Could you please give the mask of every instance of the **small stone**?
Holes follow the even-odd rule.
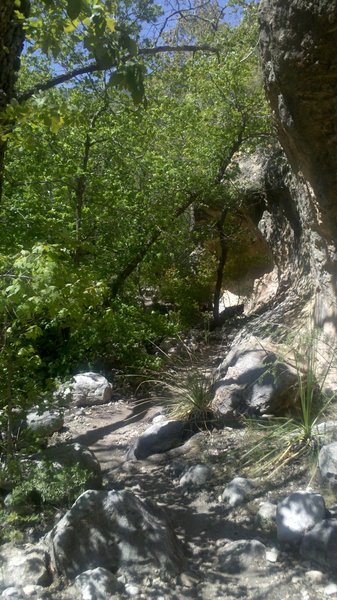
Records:
[[[267,550],[266,551],[266,560],[269,562],[273,563],[277,562],[278,558],[278,550],[275,548],[271,548]]]
[[[32,585],[27,585],[23,587],[23,591],[26,596],[29,597],[34,596],[39,594],[43,591],[43,587],[42,586]]]
[[[228,503],[231,507],[235,507],[243,503],[246,499],[253,486],[251,482],[247,479],[239,476],[233,479],[226,487],[222,495],[222,500]]]
[[[129,595],[133,597],[138,595],[140,594],[140,590],[138,586],[131,584],[126,584],[125,586],[125,590]]]
[[[198,464],[189,468],[187,472],[182,476],[179,483],[183,487],[199,487],[205,484],[208,479],[210,479],[212,472],[210,468],[206,465],[202,464]]]
[[[8,587],[2,592],[1,597],[1,598],[5,599],[9,598],[13,600],[16,600],[20,598],[20,591],[15,587]]]
[[[324,573],[318,570],[310,570],[306,572],[306,578],[310,581],[314,583],[320,583],[323,581],[324,577]]]
[[[97,568],[85,571],[78,575],[75,579],[75,584],[81,594],[81,600],[104,600],[117,590],[118,585],[115,576],[108,570],[98,566]]]
[[[336,595],[337,593],[337,584],[330,582],[324,589],[324,593],[329,596]]]
[[[217,553],[217,557],[222,570],[227,573],[236,574],[247,572],[260,572],[266,569],[266,548],[260,541],[252,539],[254,540],[237,540],[225,545],[224,549],[219,549]]]
[[[185,587],[189,587],[190,588],[196,586],[198,582],[198,580],[194,577],[185,572],[182,572],[179,578],[180,580],[180,584]]]
[[[276,517],[277,505],[272,503],[272,502],[267,501],[261,503],[257,514],[259,521],[263,524],[270,526],[274,524],[276,520]]]

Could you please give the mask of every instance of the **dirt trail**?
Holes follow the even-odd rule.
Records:
[[[248,430],[241,428],[225,428],[208,432],[200,432],[182,447],[139,461],[126,461],[125,455],[132,442],[150,425],[155,415],[164,411],[157,402],[139,403],[126,397],[108,405],[69,410],[65,416],[65,428],[56,441],[74,441],[88,446],[100,461],[106,489],[128,489],[166,508],[178,535],[185,543],[190,566],[189,571],[169,589],[157,587],[155,592],[150,586],[143,590],[142,598],[175,600],[198,598],[202,600],[247,598],[257,600],[287,600],[314,600],[326,598],[325,590],[330,578],[325,574],[321,583],[313,583],[307,573],[311,566],[301,564],[299,557],[278,551],[277,562],[263,561],[262,565],[251,568],[243,568],[235,564],[230,568],[224,562],[222,551],[231,541],[258,539],[270,549],[277,545],[274,528],[268,531],[261,528],[256,516],[260,502],[270,498],[277,500],[293,490],[305,485],[305,476],[299,465],[273,482],[256,480],[253,494],[247,502],[232,510],[220,499],[225,486],[238,472],[238,457],[247,445]],[[187,490],[178,485],[180,478],[187,468],[198,463],[208,464],[212,470],[212,479],[200,488]],[[215,352],[214,348],[204,364],[205,370],[214,367]]]

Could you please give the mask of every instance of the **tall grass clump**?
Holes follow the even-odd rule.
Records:
[[[280,354],[280,361],[289,363],[296,369],[297,383],[297,391],[295,403],[290,414],[283,417],[272,417],[246,421],[251,433],[252,443],[242,459],[243,466],[256,475],[262,475],[273,476],[277,470],[289,463],[303,456],[316,454],[320,445],[319,432],[317,426],[334,398],[333,394],[326,395],[325,386],[327,378],[335,367],[335,352],[319,331],[311,330],[303,335],[290,335],[287,339],[284,355]]]
[[[174,419],[189,421],[201,424],[205,424],[211,419],[212,413],[211,409],[212,393],[212,388],[210,380],[204,373],[195,370],[177,379],[173,378],[162,382],[163,389],[164,393],[161,399],[166,409],[169,416]]]

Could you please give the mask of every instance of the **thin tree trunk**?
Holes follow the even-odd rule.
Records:
[[[220,249],[220,254],[218,260],[218,264],[216,274],[216,280],[213,298],[213,317],[215,324],[218,322],[220,313],[219,308],[220,300],[221,296],[223,275],[224,269],[227,259],[228,250],[225,232],[224,227],[227,214],[227,209],[224,209],[221,213],[220,219],[217,221],[216,226],[219,235]]]
[[[17,17],[15,11],[19,11],[27,18],[29,14],[30,4],[29,0],[21,0],[21,4],[19,9],[15,0],[1,0],[0,5],[0,115],[4,116],[6,109],[15,96],[15,85],[20,67],[20,58],[22,51],[25,34],[23,28],[23,20]],[[5,161],[6,145],[6,135],[12,130],[13,124],[10,120],[5,117],[2,120],[0,130],[0,202],[2,197]]]
[[[80,244],[82,240],[82,216],[86,187],[86,183],[88,164],[91,144],[89,132],[87,133],[84,145],[84,151],[81,168],[81,173],[77,179],[75,191],[76,204],[75,209],[75,218],[76,238],[77,246],[75,252],[75,264],[78,266],[80,262],[81,251]]]
[[[92,133],[95,129],[98,118],[104,113],[108,105],[106,100],[103,106],[94,114],[91,120],[89,128],[86,134],[84,145],[84,149],[81,168],[81,173],[77,179],[75,189],[75,197],[76,201],[75,210],[75,222],[77,247],[75,253],[75,263],[78,267],[81,257],[81,252],[80,243],[82,240],[82,219],[87,183],[87,176],[90,154],[90,150],[97,141],[92,141]]]
[[[126,281],[141,263],[151,248],[161,236],[164,233],[162,229],[158,228],[157,229],[136,253],[123,270],[120,272],[111,285],[110,292],[108,300],[113,300],[118,294]],[[185,203],[175,210],[173,217],[173,220],[182,215],[196,200],[196,196],[191,195]]]

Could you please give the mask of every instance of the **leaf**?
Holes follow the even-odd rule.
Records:
[[[109,83],[109,84],[116,87],[121,87],[119,88],[125,87],[125,72],[123,71],[116,71],[110,76]]]
[[[111,18],[112,17],[107,17],[106,20],[106,25],[107,29],[111,32],[114,32],[116,28],[116,24],[115,19]]]
[[[73,20],[77,19],[81,11],[82,7],[82,0],[67,0],[67,13],[70,19]]]
[[[73,21],[66,21],[64,28],[64,32],[67,33],[71,33],[76,30],[78,26],[80,21],[77,19]]]
[[[52,133],[57,134],[59,131],[64,122],[64,118],[62,116],[58,115],[53,115],[51,118],[51,122],[50,129]]]

